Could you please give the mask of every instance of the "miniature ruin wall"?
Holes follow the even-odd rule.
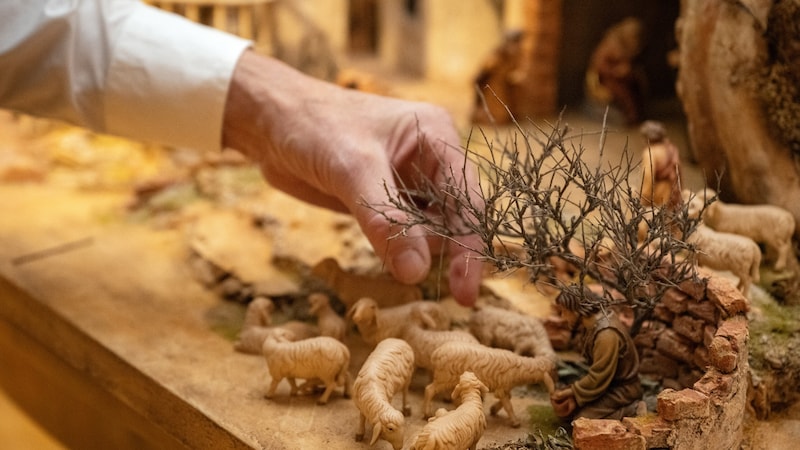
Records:
[[[657,414],[621,420],[577,419],[573,424],[574,447],[579,450],[640,449],[694,449],[725,450],[739,447],[743,438],[743,427],[749,382],[747,311],[750,303],[729,280],[700,268],[700,282],[685,283],[668,294],[654,312],[654,316],[634,339],[641,358],[641,376],[662,382],[664,389],[657,397]]]

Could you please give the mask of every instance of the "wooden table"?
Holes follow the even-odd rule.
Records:
[[[263,358],[233,352],[230,339],[214,329],[214,317],[240,306],[219,299],[193,279],[185,264],[188,249],[184,235],[177,229],[159,229],[124,219],[121,212],[126,198],[123,194],[77,192],[55,187],[0,184],[0,381],[11,396],[57,437],[74,448],[270,448],[368,448],[367,443],[353,442],[358,412],[351,401],[336,393],[327,406],[317,406],[314,397],[287,397],[288,384],[284,382],[273,402],[263,398],[269,379]],[[530,431],[524,424],[533,401],[530,397],[513,399],[524,427],[510,429],[503,414],[489,418],[489,427],[481,445],[519,440]],[[424,378],[415,382],[412,404],[413,416],[408,419],[409,435],[425,424],[419,415]],[[20,262],[19,256],[73,242],[70,251]],[[353,352],[353,375],[367,354],[356,334],[349,343]],[[387,442],[380,441],[374,448],[390,448]]]

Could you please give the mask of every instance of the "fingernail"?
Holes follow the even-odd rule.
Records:
[[[392,271],[395,278],[404,283],[418,283],[424,280],[427,274],[428,268],[422,255],[416,249],[407,249],[395,255],[392,259]]]

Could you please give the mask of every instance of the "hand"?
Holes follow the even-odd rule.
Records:
[[[553,392],[550,397],[551,404],[556,415],[561,418],[566,418],[571,416],[577,407],[577,402],[574,396],[574,394],[571,388],[567,388],[565,389]]]
[[[431,265],[431,248],[422,229],[412,228],[402,237],[395,237],[401,229],[392,226],[384,215],[368,207],[389,204],[384,184],[392,191],[397,185],[394,169],[405,184],[411,186],[419,171],[435,183],[442,183],[452,164],[456,176],[461,178],[464,156],[460,150],[460,140],[450,117],[444,110],[433,105],[382,97],[346,89],[308,77],[278,61],[248,51],[244,53],[235,71],[226,106],[223,128],[223,145],[241,151],[257,163],[271,185],[307,202],[353,215],[378,255],[395,278],[404,283],[418,283],[426,277]],[[467,248],[477,248],[480,243],[475,235],[447,244],[451,259],[449,274],[451,292],[459,303],[471,306],[476,300],[482,272],[481,264]],[[474,167],[467,165],[463,180],[472,190],[478,186]],[[405,216],[403,212],[388,206],[381,211],[403,224]]]

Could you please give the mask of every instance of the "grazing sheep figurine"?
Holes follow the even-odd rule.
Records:
[[[298,390],[295,378],[302,378],[308,380],[318,380],[327,387],[316,403],[326,404],[332,391],[339,386],[344,386],[344,397],[350,397],[350,378],[348,370],[350,359],[350,351],[346,345],[331,337],[321,336],[293,342],[288,339],[288,333],[282,332],[271,333],[263,342],[263,352],[272,381],[265,398],[272,398],[278,385],[286,377],[291,387],[290,396],[295,395]]]
[[[366,297],[357,301],[347,313],[347,318],[355,323],[363,340],[373,347],[380,341],[389,337],[401,338],[405,328],[410,324],[414,323],[430,329],[441,330],[447,330],[450,326],[450,319],[443,307],[438,302],[426,301],[417,301],[393,307],[380,308],[375,300]]]
[[[375,277],[355,274],[342,269],[334,258],[325,258],[312,268],[312,274],[321,280],[336,293],[339,299],[349,308],[362,297],[380,298],[382,306],[399,305],[423,299],[422,291],[418,286],[403,284],[390,277]]]
[[[448,412],[442,408],[438,410],[433,418],[431,418],[419,434],[410,449],[415,450],[433,450],[466,449],[475,450],[478,442],[486,429],[487,423],[483,407],[483,396],[489,389],[471,372],[464,372],[460,377],[459,381],[452,393],[452,398],[459,402],[459,406],[454,410]]]
[[[353,385],[353,400],[359,411],[359,425],[355,440],[360,441],[364,438],[366,421],[373,423],[370,447],[380,438],[388,441],[395,450],[401,449],[404,441],[405,425],[404,416],[410,415],[410,409],[407,403],[408,391],[414,370],[414,352],[405,341],[394,338],[388,338],[381,341],[370,354],[362,366]],[[398,391],[402,394],[402,412],[394,408],[390,402]]]
[[[758,205],[749,205],[724,203],[718,199],[705,207],[702,217],[703,223],[716,231],[735,234],[745,236],[760,244],[764,244],[768,252],[776,256],[774,267],[776,271],[783,270],[792,251],[792,238],[794,234],[796,225],[794,217],[792,213],[780,207],[766,204]],[[699,207],[698,202],[702,202],[703,193],[698,193],[689,201],[694,207],[695,212]],[[716,192],[706,189],[705,198],[710,198],[716,196]]]
[[[434,368],[431,357],[434,351],[446,343],[452,342],[456,342],[462,345],[480,345],[479,340],[468,332],[460,330],[447,330],[443,331],[424,329],[418,326],[411,325],[406,327],[401,338],[408,342],[411,347],[414,351],[415,356],[416,366],[430,371]]]
[[[243,329],[254,326],[258,326],[265,327],[271,325],[272,321],[272,314],[275,309],[275,305],[269,298],[263,297],[256,297],[248,304],[243,323]]]
[[[716,270],[729,271],[739,278],[738,288],[744,296],[748,297],[750,284],[759,281],[759,270],[761,259],[761,252],[759,247],[752,239],[736,234],[717,232],[700,223],[693,234],[686,240],[698,248],[697,257],[698,264]]]
[[[326,294],[320,293],[313,293],[308,298],[310,306],[310,312],[317,317],[317,325],[322,336],[327,336],[332,337],[340,341],[344,341],[346,333],[347,327],[345,320],[336,313],[330,305],[330,299]]]
[[[501,407],[506,411],[513,427],[520,427],[520,421],[515,414],[510,399],[511,389],[519,385],[533,383],[543,383],[549,392],[554,392],[554,382],[550,374],[554,372],[555,362],[547,356],[527,357],[518,355],[508,350],[491,348],[483,345],[466,345],[456,342],[444,344],[433,352],[431,359],[433,366],[433,381],[425,387],[423,412],[425,417],[429,417],[432,398],[438,393],[456,386],[462,373],[468,371],[473,372],[488,388],[498,400],[489,410],[494,416]]]
[[[511,350],[518,354],[528,356],[548,356],[555,360],[556,356],[548,335],[542,324],[537,318],[502,308],[490,306],[475,307],[470,316],[469,323],[469,331],[484,345]]]
[[[243,329],[234,343],[234,349],[242,353],[257,355],[261,355],[263,343],[267,336],[277,333],[288,333],[283,336],[292,342],[319,336],[320,332],[317,326],[301,321],[292,320],[281,324],[267,327],[261,326],[251,326]]]

